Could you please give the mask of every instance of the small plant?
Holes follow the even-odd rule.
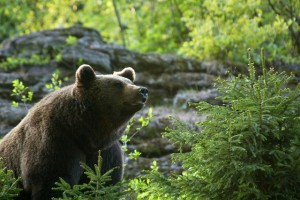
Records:
[[[66,44],[71,46],[79,44],[78,43],[78,41],[76,37],[74,36],[70,36],[72,35],[68,36],[68,38],[66,40]]]
[[[60,181],[56,183],[57,187],[52,189],[57,190],[64,192],[62,198],[53,198],[53,200],[95,200],[93,199],[101,200],[101,199],[105,200],[109,199],[113,200],[116,199],[120,199],[123,195],[121,188],[121,183],[111,186],[104,185],[111,180],[110,175],[112,173],[113,169],[110,170],[104,174],[101,174],[102,160],[99,150],[98,163],[94,165],[94,169],[90,168],[85,164],[81,162],[81,167],[84,169],[85,173],[90,180],[90,183],[85,183],[81,185],[76,185],[72,186],[64,180],[60,178]]]
[[[77,62],[77,66],[79,66],[83,64],[84,64],[84,62],[83,58],[79,58]]]
[[[140,152],[135,149],[134,152],[132,152],[128,154],[130,159],[137,160],[141,154]]]
[[[53,91],[57,90],[61,88],[62,84],[63,81],[59,78],[61,73],[61,71],[59,70],[55,70],[55,71],[52,75],[51,82],[50,84],[46,84],[45,86],[48,90]],[[64,80],[65,82],[67,79],[67,77],[65,77]]]
[[[18,100],[19,101],[23,102],[23,103],[27,109],[27,103],[31,101],[33,96],[33,92],[29,91],[29,88],[24,86],[23,82],[17,79],[13,81],[12,84],[13,87],[11,96],[15,96]],[[16,101],[12,101],[12,106],[15,107],[19,107],[19,102]]]
[[[21,189],[17,187],[20,178],[14,178],[13,173],[14,172],[3,167],[3,163],[1,158],[0,160],[0,200],[8,200],[13,199],[18,196],[21,191]]]
[[[127,147],[127,143],[143,128],[147,126],[152,119],[153,118],[152,107],[149,108],[149,109],[146,117],[141,116],[140,118],[136,119],[137,118],[132,118],[127,126],[124,134],[122,135],[121,140],[123,144],[122,148],[124,152],[126,152],[128,151]],[[129,158],[137,160],[136,159],[142,154],[136,150],[133,152],[129,153]],[[139,126],[134,129],[135,126]],[[128,136],[131,135],[130,137]],[[135,130],[132,130],[133,129]]]
[[[57,62],[61,62],[62,60],[62,54],[61,53],[57,53],[55,56],[55,61]]]

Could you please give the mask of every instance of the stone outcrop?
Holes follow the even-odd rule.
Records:
[[[173,55],[147,54],[131,51],[120,46],[112,44],[107,44],[96,30],[79,26],[69,28],[49,30],[23,35],[3,42],[0,47],[0,98],[9,101],[11,100],[11,82],[16,79],[20,79],[26,85],[34,92],[34,102],[45,96],[48,91],[45,88],[45,84],[50,82],[51,75],[57,68],[62,72],[61,77],[69,77],[69,81],[64,83],[67,84],[73,82],[76,68],[82,63],[87,63],[94,67],[98,73],[110,73],[128,66],[133,67],[137,73],[137,84],[148,86],[150,90],[150,104],[160,104],[171,103],[173,98],[179,90],[184,90],[190,88],[200,90],[204,88],[210,88],[213,82],[216,77],[225,73],[225,68],[221,63],[215,62],[200,62],[196,60],[181,57]],[[9,59],[22,60],[20,63],[9,63]],[[33,54],[37,59],[31,61]]]

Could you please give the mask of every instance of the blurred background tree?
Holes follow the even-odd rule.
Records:
[[[171,0],[91,0],[87,1],[79,0],[62,1],[58,0],[16,0],[12,1],[0,0],[0,41],[13,36],[45,29],[68,27],[78,23],[88,27],[96,28],[102,35],[106,41],[121,44],[132,50],[147,52],[174,53],[201,59],[208,59],[227,60],[239,62],[248,60],[244,50],[248,48],[258,49],[255,53],[259,54],[259,48],[264,47],[268,59],[278,59],[288,62],[299,62],[300,44],[300,0],[270,0],[266,1],[258,0],[229,0],[225,1],[219,0],[191,0],[187,1]]]

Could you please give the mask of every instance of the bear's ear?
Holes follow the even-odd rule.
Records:
[[[96,77],[96,75],[92,67],[88,65],[84,64],[77,69],[76,74],[76,82],[77,86],[81,87],[84,86],[88,86],[91,81],[93,81]]]
[[[133,83],[135,80],[135,72],[133,68],[129,67],[125,68],[121,71],[119,72],[114,72],[113,75],[116,75],[124,77],[130,79]]]

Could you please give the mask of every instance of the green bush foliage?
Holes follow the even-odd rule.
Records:
[[[21,190],[17,186],[20,180],[13,177],[13,173],[11,170],[7,170],[7,169],[3,167],[2,159],[0,159],[0,200],[8,200],[13,199],[17,196],[18,196]]]
[[[175,128],[169,129],[163,134],[173,142],[180,145],[189,144],[193,149],[185,154],[181,152],[173,155],[174,161],[183,162],[183,174],[167,177],[160,173],[155,163],[147,174],[131,181],[130,188],[137,193],[137,199],[222,199],[226,200],[237,199],[300,199],[300,193],[300,98],[300,84],[292,90],[286,86],[293,77],[283,72],[279,73],[265,69],[264,63],[261,69],[262,74],[257,73],[253,63],[249,60],[249,75],[240,75],[227,80],[218,80],[216,86],[220,94],[220,98],[225,105],[213,105],[203,102],[193,104],[200,113],[208,115],[205,121],[197,124],[202,127],[202,131],[198,132],[193,131],[180,121],[175,121]]]

